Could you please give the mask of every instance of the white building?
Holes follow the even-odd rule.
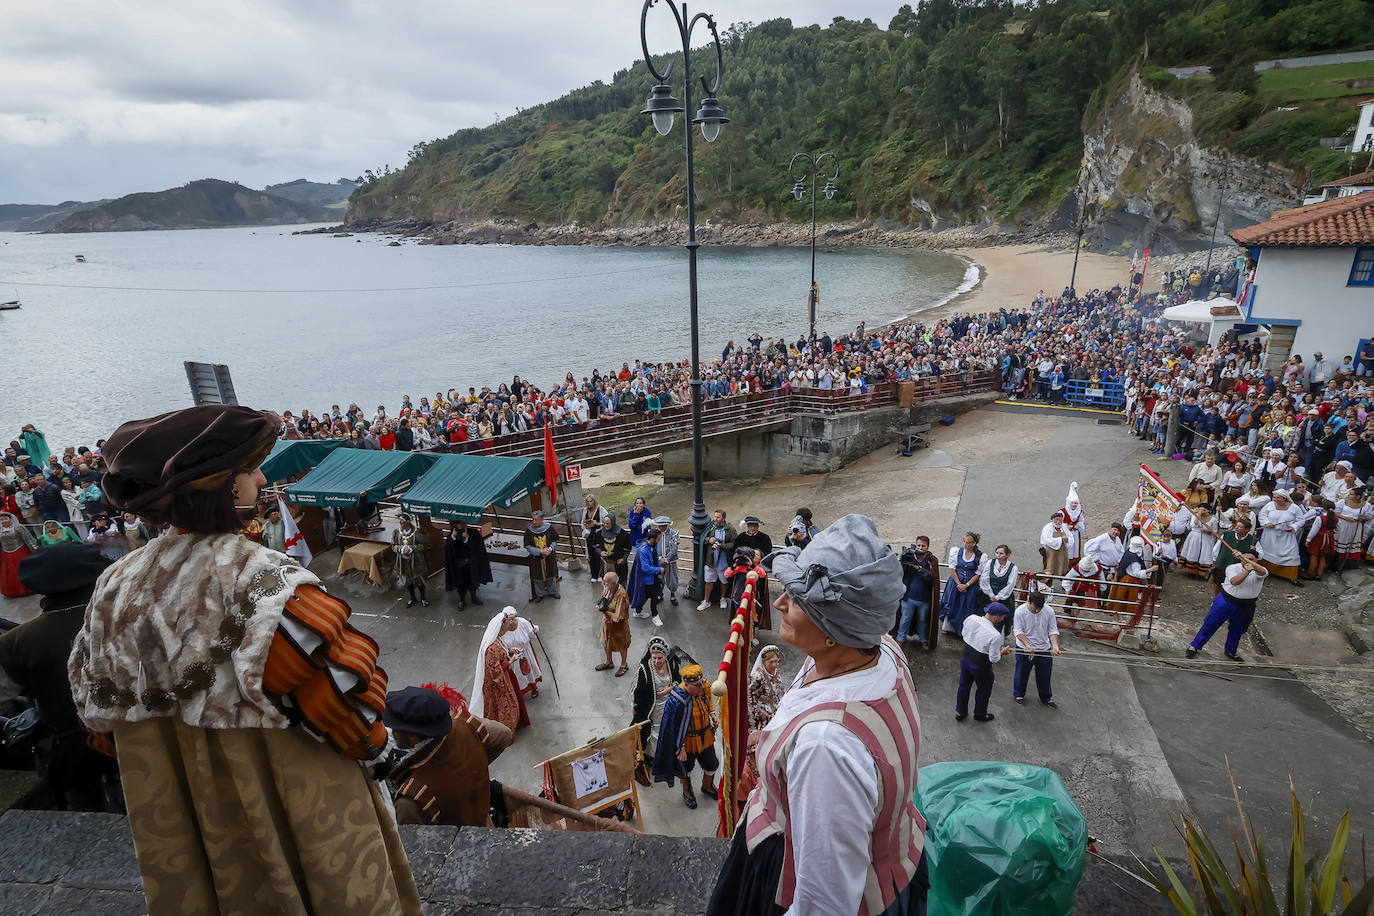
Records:
[[[1374,99],[1369,99],[1362,102],[1353,142],[1350,148],[1350,152],[1365,152],[1374,151]]]
[[[1339,365],[1346,355],[1357,356],[1362,341],[1374,337],[1374,194],[1357,194],[1275,213],[1268,221],[1229,233],[1236,242],[1246,247],[1257,265],[1240,298],[1242,325],[1266,326],[1270,331],[1268,365],[1277,367],[1295,352],[1310,366],[1314,351]]]
[[[1374,168],[1345,178],[1325,183],[1317,188],[1315,193],[1304,198],[1305,205],[1367,192],[1374,189]]]

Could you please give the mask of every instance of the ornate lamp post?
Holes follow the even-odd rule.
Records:
[[[672,70],[672,63],[659,73],[648,49],[646,27],[648,12],[659,0],[645,0],[641,15],[641,42],[647,67],[657,81],[642,113],[650,115],[657,133],[666,136],[672,130],[675,114],[688,112],[692,106],[691,35],[698,22],[704,22],[711,34],[716,53],[715,83],[709,84],[704,76],[700,77],[704,97],[695,118],[684,123],[688,232],[685,246],[689,257],[692,425],[694,501],[690,519],[693,536],[693,568],[696,575],[701,575],[704,559],[701,547],[702,535],[710,522],[704,503],[701,421],[703,396],[699,362],[697,252],[694,182],[693,125],[699,125],[705,142],[713,142],[728,119],[716,98],[723,76],[723,56],[716,25],[712,16],[701,12],[689,18],[686,4],[666,3],[676,22],[681,40],[684,101],[679,104],[667,82]]]
[[[799,202],[806,196],[806,183],[809,178],[811,205],[811,281],[808,294],[809,341],[816,338],[816,319],[818,299],[818,290],[815,277],[816,231],[816,185],[822,162],[828,158],[834,165],[833,171],[822,190],[827,199],[833,199],[837,190],[834,184],[839,172],[838,160],[832,153],[824,152],[819,154],[797,153],[792,159],[788,167],[789,175],[794,181],[793,196]]]

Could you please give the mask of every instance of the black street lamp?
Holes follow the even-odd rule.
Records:
[[[1229,186],[1229,164],[1224,162],[1222,168],[1217,177],[1219,192],[1219,198],[1211,234],[1206,264],[1204,271],[1204,277],[1210,274],[1210,270],[1225,194]]]
[[[667,83],[672,70],[671,62],[662,73],[657,70],[647,45],[646,27],[648,11],[659,0],[645,0],[641,15],[641,41],[648,70],[657,80],[642,114],[649,114],[658,133],[667,136],[672,129],[675,114],[688,112],[692,106],[691,34],[699,21],[709,28],[716,52],[716,72],[714,84],[708,84],[704,76],[700,77],[704,97],[695,118],[684,124],[688,229],[686,247],[689,257],[692,425],[694,501],[690,519],[693,536],[693,571],[701,576],[704,560],[701,546],[702,536],[710,522],[704,503],[703,481],[702,412],[703,396],[699,362],[696,218],[694,184],[693,125],[699,124],[704,141],[713,142],[728,119],[716,98],[723,76],[723,55],[715,22],[710,14],[698,13],[689,19],[686,3],[679,6],[670,0],[666,5],[673,14],[681,38],[684,102],[679,105]]]
[[[1069,287],[1072,295],[1076,298],[1076,273],[1085,229],[1086,205],[1085,188],[1080,184],[1076,189],[1079,205],[1079,211],[1077,225],[1075,254]]]
[[[834,165],[833,172],[822,190],[827,199],[833,199],[837,191],[834,182],[838,177],[839,169],[838,160],[832,153],[824,152],[819,154],[797,153],[792,159],[788,168],[789,176],[794,181],[793,196],[799,202],[806,196],[806,183],[809,178],[811,205],[811,281],[808,294],[809,341],[816,338],[816,320],[818,300],[818,289],[815,276],[816,248],[816,185],[822,162],[828,158]],[[798,173],[798,164],[802,167]]]

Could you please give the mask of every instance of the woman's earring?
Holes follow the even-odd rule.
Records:
[[[827,638],[825,642],[827,647],[833,647],[837,644],[835,640],[831,638]]]

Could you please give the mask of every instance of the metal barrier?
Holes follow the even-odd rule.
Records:
[[[1120,410],[1125,407],[1125,398],[1124,383],[1116,381],[1102,383],[1085,380],[1068,380],[1065,397],[1068,402],[1077,406],[1094,407],[1105,409]]]
[[[1101,581],[1098,588],[1085,594],[1073,594],[1070,587],[1075,584],[1082,586],[1086,580],[1051,575],[1047,573],[1022,571],[1018,577],[1013,595],[1019,604],[1032,591],[1043,591],[1052,605],[1062,628],[1079,637],[1113,642],[1125,631],[1143,631],[1147,639],[1152,634],[1160,588],[1155,585]]]

